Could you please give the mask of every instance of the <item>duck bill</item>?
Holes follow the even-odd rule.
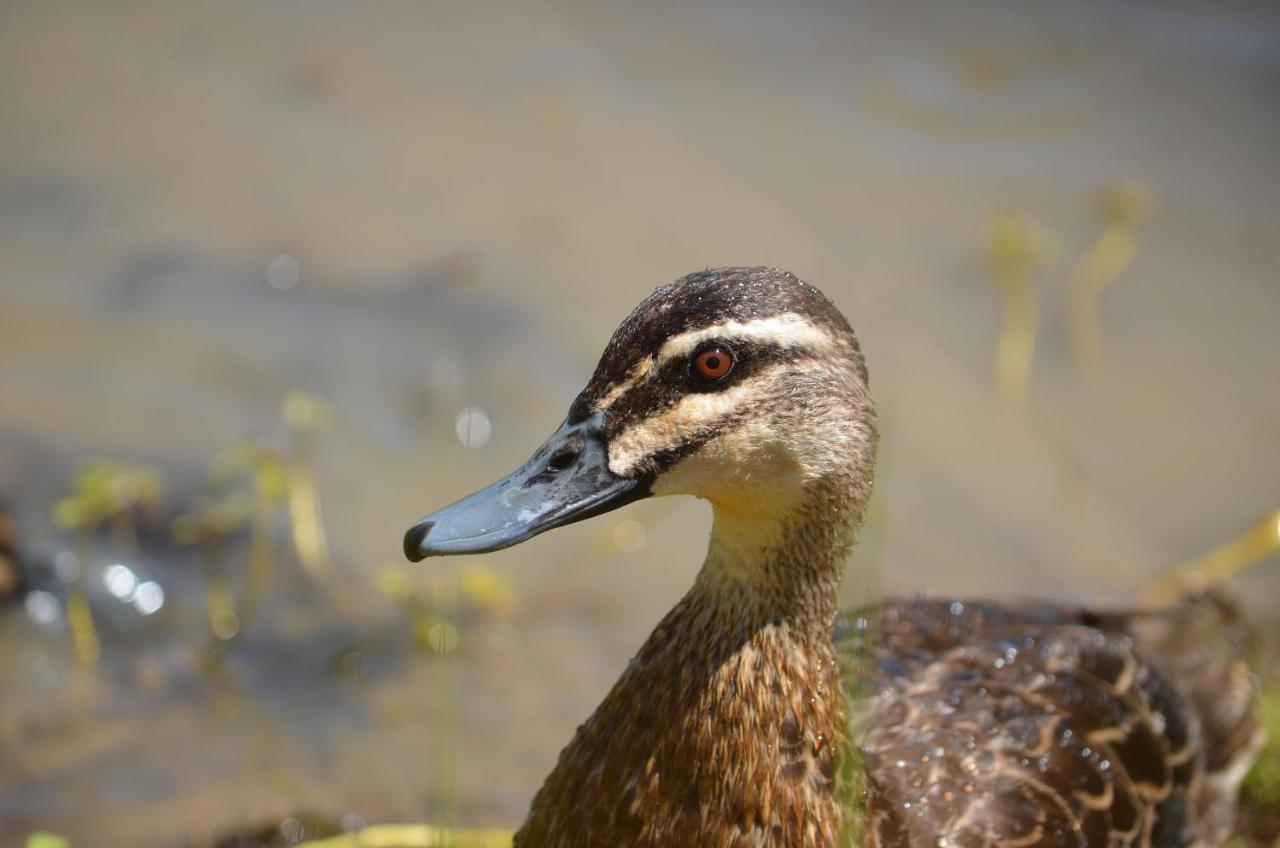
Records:
[[[430,556],[486,553],[513,546],[543,532],[616,509],[650,494],[649,478],[625,478],[611,472],[599,415],[573,425],[566,421],[518,470],[489,486],[425,517],[405,534],[404,549],[407,559],[416,562]]]

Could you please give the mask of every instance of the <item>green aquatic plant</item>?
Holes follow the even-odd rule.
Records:
[[[1229,844],[1232,848],[1280,848],[1280,670],[1275,654],[1276,646],[1260,633],[1253,633],[1248,663],[1261,681],[1256,702],[1258,724],[1263,734],[1262,747],[1240,786],[1238,797],[1238,816],[1236,832]],[[1280,551],[1280,510],[1273,510],[1246,532],[1217,546],[1193,560],[1168,570],[1148,586],[1146,601],[1156,608],[1180,599],[1211,591]]]
[[[1017,409],[1025,409],[1029,400],[1030,376],[1038,324],[1038,310],[1033,284],[1034,272],[1044,264],[1049,253],[1049,238],[1028,219],[1021,216],[1007,215],[995,218],[988,226],[984,246],[991,273],[1002,298],[1004,313],[993,364],[993,379],[998,396],[1007,404]]]
[[[182,544],[198,544],[202,552],[207,589],[206,596],[210,628],[216,640],[229,641],[239,635],[257,614],[274,580],[276,548],[274,525],[275,511],[284,500],[285,490],[283,464],[275,451],[258,442],[244,442],[218,454],[209,463],[210,494],[198,498],[190,511],[175,518],[170,527],[174,540]],[[230,583],[224,560],[225,539],[247,528],[250,534],[247,580],[238,596]],[[234,487],[242,479],[248,479],[248,490]]]
[[[1242,783],[1240,791],[1240,819],[1237,836],[1232,843],[1233,848],[1254,848],[1258,846],[1280,846],[1280,673],[1274,673],[1264,683],[1258,699],[1259,723],[1265,735],[1265,740],[1256,760]]]
[[[860,741],[864,737],[866,711],[874,694],[873,675],[877,642],[877,606],[871,605],[862,609],[841,614],[837,622],[837,645],[847,722],[847,730],[841,746],[839,787],[843,845],[861,845],[866,843],[868,834],[866,825],[867,777],[866,759]]]
[[[25,843],[25,848],[71,848],[71,843],[65,838],[61,836],[50,832],[42,831],[38,831],[29,834]]]
[[[288,430],[288,450],[283,452],[268,443],[246,440],[216,454],[210,462],[206,494],[198,498],[190,511],[175,518],[170,527],[174,540],[181,544],[198,544],[204,556],[210,629],[218,641],[230,641],[239,636],[258,615],[275,581],[277,552],[277,519],[282,506],[288,518],[289,540],[303,570],[340,612],[346,608],[345,595],[337,590],[313,469],[314,435],[329,413],[321,401],[302,391],[290,391],[282,401],[282,418]],[[247,529],[249,533],[249,560],[244,586],[237,592],[231,584],[224,560],[225,538]]]
[[[1217,546],[1194,560],[1168,570],[1148,587],[1146,600],[1156,606],[1190,594],[1194,594],[1223,583],[1232,577],[1245,571],[1262,560],[1280,551],[1280,509],[1276,509],[1243,534]]]
[[[1151,192],[1144,184],[1134,181],[1124,181],[1107,187],[1102,193],[1102,210],[1106,225],[1104,231],[1093,245],[1076,264],[1072,271],[1069,300],[1068,327],[1072,350],[1078,370],[1083,374],[1096,374],[1101,367],[1103,355],[1102,333],[1098,313],[1098,304],[1105,290],[1131,266],[1137,253],[1137,225],[1146,215],[1151,204]]]
[[[287,394],[282,403],[282,416],[289,432],[289,449],[285,467],[285,484],[292,542],[299,560],[313,580],[327,587],[331,586],[335,575],[315,481],[314,466],[314,438],[329,414],[325,404],[306,392],[295,390]]]
[[[66,615],[75,656],[81,665],[94,665],[100,657],[101,645],[96,624],[88,601],[87,567],[92,557],[94,535],[102,525],[108,525],[117,548],[127,551],[137,549],[137,510],[154,508],[161,499],[163,488],[159,474],[146,466],[129,464],[103,458],[86,463],[73,480],[71,492],[56,502],[52,511],[53,520],[62,530],[74,533],[77,539],[77,567],[69,582]]]

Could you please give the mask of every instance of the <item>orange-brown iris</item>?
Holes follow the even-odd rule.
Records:
[[[714,380],[719,379],[728,374],[734,364],[731,354],[722,348],[711,348],[698,353],[693,362],[698,374],[705,378]]]

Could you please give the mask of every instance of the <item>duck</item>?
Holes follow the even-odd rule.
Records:
[[[645,498],[684,495],[709,501],[713,515],[707,552],[691,588],[660,621],[603,700],[564,747],[514,837],[516,848],[833,848],[837,846],[1176,846],[1221,844],[1231,830],[1236,791],[1260,740],[1248,671],[1241,657],[1238,617],[1228,602],[1201,597],[1154,611],[1102,612],[1047,602],[892,597],[851,613],[838,610],[837,589],[872,493],[878,429],[866,362],[856,334],[840,310],[819,289],[776,267],[729,267],[699,271],[656,289],[618,327],[560,427],[512,474],[421,519],[403,537],[407,559],[492,552]],[[1221,637],[1212,647],[1195,638],[1208,622]]]

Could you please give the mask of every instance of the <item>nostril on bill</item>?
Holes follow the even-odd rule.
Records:
[[[425,521],[409,529],[404,538],[404,553],[411,562],[418,562],[426,557],[421,550],[422,544],[434,525],[433,521]]]
[[[562,448],[554,453],[548,461],[548,469],[557,472],[563,471],[569,467],[578,458],[579,454],[578,450],[573,448]]]

